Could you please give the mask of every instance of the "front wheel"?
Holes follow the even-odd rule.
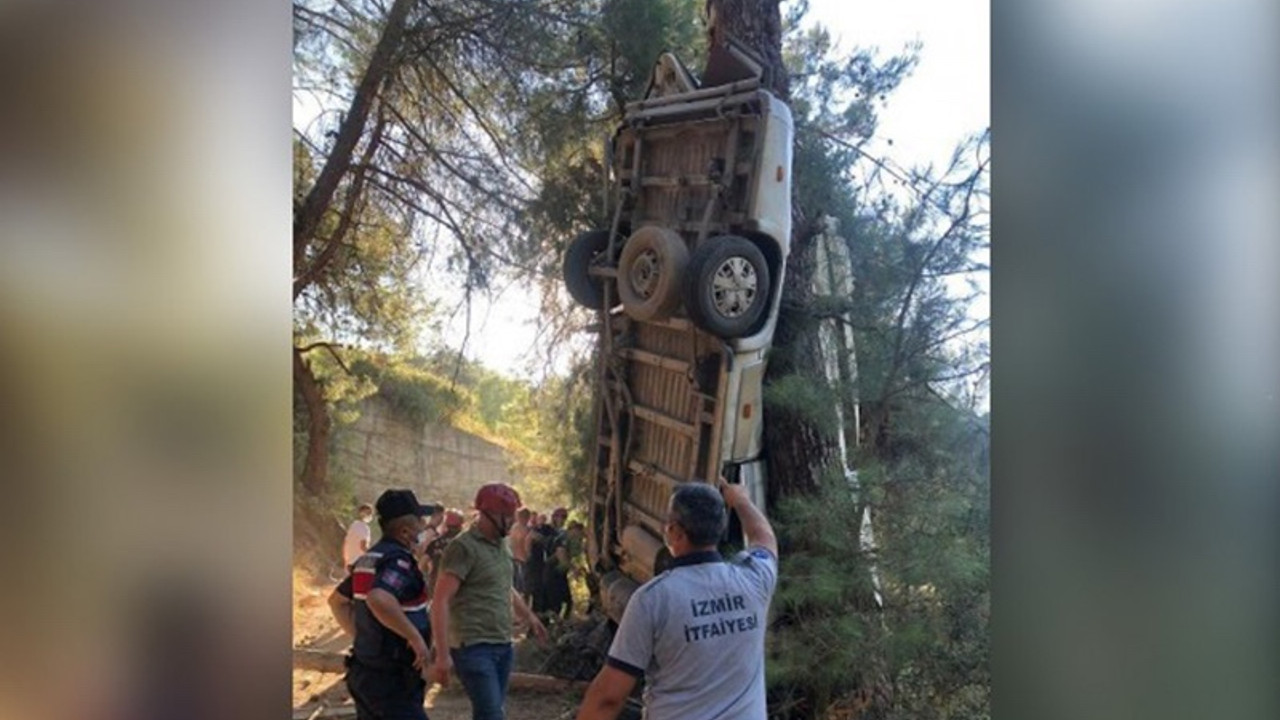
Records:
[[[752,332],[763,315],[768,302],[771,284],[770,272],[762,251],[748,239],[737,236],[725,235],[706,239],[691,255],[685,288],[685,306],[691,320],[709,333],[727,339],[743,337]]]

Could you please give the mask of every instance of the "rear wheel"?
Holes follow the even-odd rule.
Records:
[[[689,257],[687,246],[679,234],[671,230],[655,226],[645,226],[633,233],[624,246],[618,265],[618,288],[624,309],[629,316],[641,321],[660,320],[670,316],[680,304],[680,291]]]
[[[590,275],[589,270],[602,256],[607,250],[609,242],[609,232],[604,230],[591,230],[578,235],[569,245],[565,252],[562,271],[567,291],[576,302],[586,307],[597,310],[604,309],[604,278]],[[614,307],[618,300],[615,292]]]
[[[763,254],[753,242],[738,236],[726,235],[708,238],[693,253],[689,261],[688,281],[685,287],[685,305],[691,320],[707,332],[726,339],[746,336],[755,330],[768,302],[771,284],[770,272]]]

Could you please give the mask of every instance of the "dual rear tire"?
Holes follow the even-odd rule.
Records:
[[[605,279],[590,273],[592,267],[607,264],[606,252],[609,244],[609,231],[593,230],[582,233],[572,240],[565,252],[562,268],[562,276],[569,294],[577,304],[596,310],[604,309]],[[618,300],[616,291],[612,299],[612,306],[616,306]]]

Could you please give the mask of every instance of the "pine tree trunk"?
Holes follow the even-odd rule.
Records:
[[[351,167],[353,154],[364,132],[379,90],[394,69],[415,0],[395,0],[389,10],[380,36],[337,131],[334,143],[315,181],[303,200],[294,206],[293,243],[294,278],[292,296],[295,301],[331,260],[337,244],[351,220],[352,210],[349,206],[337,232],[325,240],[326,245],[318,251],[307,252],[316,238],[323,216],[330,210],[339,186]],[[294,348],[294,371],[295,389],[304,397],[308,419],[308,447],[302,478],[303,485],[312,493],[321,493],[327,486],[328,445],[331,423],[321,386],[299,350]],[[377,144],[380,126],[375,128],[372,143]],[[359,195],[358,181],[351,197]]]
[[[766,69],[766,87],[785,103],[790,101],[789,78],[782,59],[780,0],[707,0],[709,42],[711,46],[724,45],[727,36],[731,36],[754,51],[764,62]]]
[[[823,363],[817,326],[805,313],[813,300],[814,256],[814,237],[818,229],[793,198],[791,247],[782,287],[783,310],[780,316],[766,373],[766,384],[787,375],[798,375],[823,383]],[[769,504],[788,495],[811,493],[817,488],[822,474],[839,464],[839,428],[820,427],[809,418],[776,406],[766,408],[764,442],[769,474]],[[711,45],[722,44],[729,35],[749,48],[765,62],[767,88],[785,102],[790,99],[788,75],[782,60],[781,43],[782,23],[778,0],[707,0]]]
[[[814,248],[811,229],[802,225],[794,234],[782,290],[783,310],[780,314],[765,379],[766,385],[785,376],[798,375],[814,383],[824,383],[823,361],[818,324],[807,312],[813,300]],[[841,467],[838,427],[821,427],[809,416],[787,407],[774,405],[766,408],[764,439],[770,479],[770,501],[796,494],[808,494],[816,491],[823,473]]]
[[[811,313],[815,295],[818,235],[822,230],[817,209],[808,213],[793,196],[791,248],[782,287],[782,306],[765,375],[767,387],[783,377],[798,376],[812,383],[827,384],[819,321]],[[779,498],[816,493],[825,474],[843,472],[846,459],[840,454],[843,431],[838,422],[820,423],[810,414],[773,403],[765,406],[764,450],[769,474],[769,504],[774,506]],[[728,34],[748,47],[766,63],[766,85],[782,100],[789,101],[789,82],[781,54],[781,19],[778,0],[708,0],[711,41],[714,45]],[[871,650],[865,662],[848,670],[857,678],[859,718],[882,717],[889,704],[884,698],[883,689],[889,687],[886,675]],[[802,709],[790,710],[791,717],[818,718],[832,708],[832,703],[848,705],[852,698],[835,698],[816,684],[801,691],[811,692]],[[874,597],[868,592],[866,598],[857,598],[850,604],[850,612],[874,608]],[[870,573],[869,563],[861,571]],[[861,515],[850,520],[857,523]]]
[[[294,348],[294,374],[295,386],[303,397],[308,417],[308,441],[306,458],[301,478],[304,487],[315,496],[321,493],[327,488],[328,449],[331,424],[326,403],[320,386],[303,354],[298,348]]]

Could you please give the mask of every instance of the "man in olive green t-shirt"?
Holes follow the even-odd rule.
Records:
[[[480,515],[470,529],[456,537],[444,551],[434,593],[431,614],[436,653],[431,670],[432,679],[442,685],[448,685],[450,669],[456,671],[471,701],[474,720],[503,720],[505,698],[513,660],[512,633],[513,607],[541,643],[546,641],[546,629],[512,587],[512,557],[505,538],[513,526],[520,501],[515,489],[500,483],[481,486],[474,504]]]

